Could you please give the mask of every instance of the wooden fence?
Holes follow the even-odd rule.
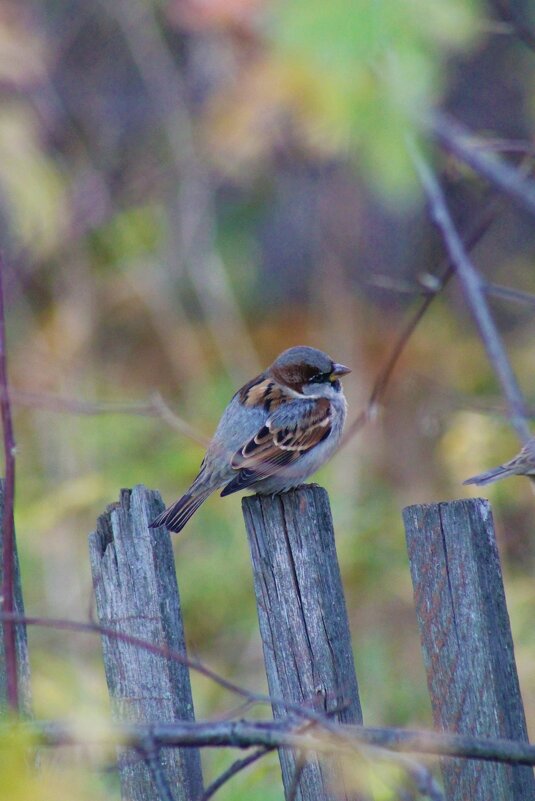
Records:
[[[476,499],[406,508],[404,516],[417,619],[420,627],[423,653],[436,728],[441,731],[528,741],[491,512],[487,501]],[[250,547],[261,637],[274,718],[282,717],[295,705],[328,715],[331,720],[346,723],[363,722],[346,609],[335,548],[328,497],[324,489],[311,484],[277,497],[247,497],[242,503]],[[109,507],[88,540],[99,623],[125,636],[103,635],[104,662],[115,721],[158,723],[195,720],[189,677],[186,665],[162,657],[163,650],[187,654],[170,536],[165,529],[150,530],[147,523],[164,507],[158,494],[141,486],[122,491],[119,502]],[[203,782],[199,752],[195,747],[156,750],[157,770],[151,769],[150,742],[142,757],[124,748],[118,757],[124,801],[195,801],[203,796]],[[535,801],[535,783],[531,767],[445,757],[441,763],[446,801]],[[303,755],[281,747],[279,754],[286,801],[325,801],[365,799],[365,792],[344,785],[341,768],[335,757]],[[135,637],[154,644],[154,653],[137,647]]]

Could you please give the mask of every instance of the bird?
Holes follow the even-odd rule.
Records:
[[[498,466],[487,471],[469,478],[462,483],[465,485],[469,484],[484,485],[515,475],[535,476],[535,437],[531,437],[526,443],[517,455],[510,460]]]
[[[334,361],[324,352],[308,346],[296,346],[283,351],[266,370],[248,382],[236,392],[223,413],[214,435],[209,444],[198,474],[188,490],[180,499],[167,508],[149,524],[152,529],[164,525],[170,532],[179,532],[210,494],[220,488],[222,497],[248,488],[262,494],[277,494],[298,486],[332,456],[339,444],[348,408],[340,378],[351,372],[350,368]]]

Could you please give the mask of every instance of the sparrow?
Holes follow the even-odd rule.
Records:
[[[468,484],[485,485],[504,478],[515,475],[535,476],[535,437],[531,437],[526,443],[519,453],[510,460],[494,468],[465,480],[463,484]]]
[[[268,368],[237,391],[224,411],[201,465],[199,473],[185,494],[150,523],[151,528],[162,526],[173,532],[179,532],[210,494],[222,487],[221,496],[226,496],[244,489],[252,489],[261,494],[278,494],[299,485],[331,457],[339,444],[346,416],[347,404],[339,378],[352,371],[347,367],[335,362],[322,351],[306,346],[299,346],[283,351]]]

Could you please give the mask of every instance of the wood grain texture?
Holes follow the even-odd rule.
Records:
[[[16,645],[18,676],[18,687],[19,707],[22,714],[30,715],[31,709],[30,669],[26,626],[22,624],[16,624]],[[14,555],[15,559],[14,570],[14,614],[24,615],[24,610],[20,570],[16,540],[14,546]],[[5,710],[7,706],[7,691],[4,642],[2,626],[0,626],[0,712]],[[4,479],[0,479],[0,522],[3,514],[5,483]],[[3,566],[0,558],[0,587],[3,579]],[[2,528],[0,524],[0,553],[2,553]]]
[[[163,504],[158,493],[137,485],[133,490],[122,490],[119,503],[113,505],[98,519],[97,530],[89,536],[89,548],[98,619],[101,624],[185,654],[186,650],[173,554],[169,534],[164,528],[149,529],[147,523],[163,510]],[[112,712],[115,720],[135,722],[158,722],[195,719],[188,671],[185,666],[111,637],[102,637],[107,682],[112,704]],[[161,764],[176,801],[192,801],[202,794],[202,778],[198,748],[166,749],[161,751]],[[124,750],[120,756],[121,790],[124,801],[162,801],[148,769],[135,752]]]
[[[406,508],[403,512],[414,591],[415,603],[436,728],[462,733],[527,741],[526,723],[517,675],[513,645],[490,506],[484,499],[470,499],[430,505],[417,505]],[[448,801],[530,801],[535,798],[535,787],[532,768],[459,760],[443,760],[443,774]]]
[[[315,485],[307,485],[277,496],[256,496],[243,498],[243,511],[250,544],[259,619],[270,696],[312,706],[316,710],[332,712],[332,719],[348,723],[362,723],[362,716],[345,603],[336,553],[329,501],[325,490]],[[295,798],[299,801],[321,801],[356,797],[340,786],[340,770],[336,763],[311,759],[303,769]],[[286,796],[290,795],[296,767],[296,756],[290,751],[281,749],[279,753]],[[274,718],[282,717],[285,709],[273,703]]]

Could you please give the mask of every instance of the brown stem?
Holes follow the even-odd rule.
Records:
[[[2,520],[3,543],[2,556],[3,569],[2,586],[2,611],[7,614],[14,613],[14,564],[15,542],[13,510],[14,504],[15,476],[15,444],[11,412],[7,371],[4,300],[4,257],[0,255],[0,404],[3,432],[3,443],[5,463],[5,483],[4,504]],[[16,631],[14,623],[7,618],[3,619],[4,650],[5,654],[7,703],[11,709],[18,711],[17,653],[16,648]]]

